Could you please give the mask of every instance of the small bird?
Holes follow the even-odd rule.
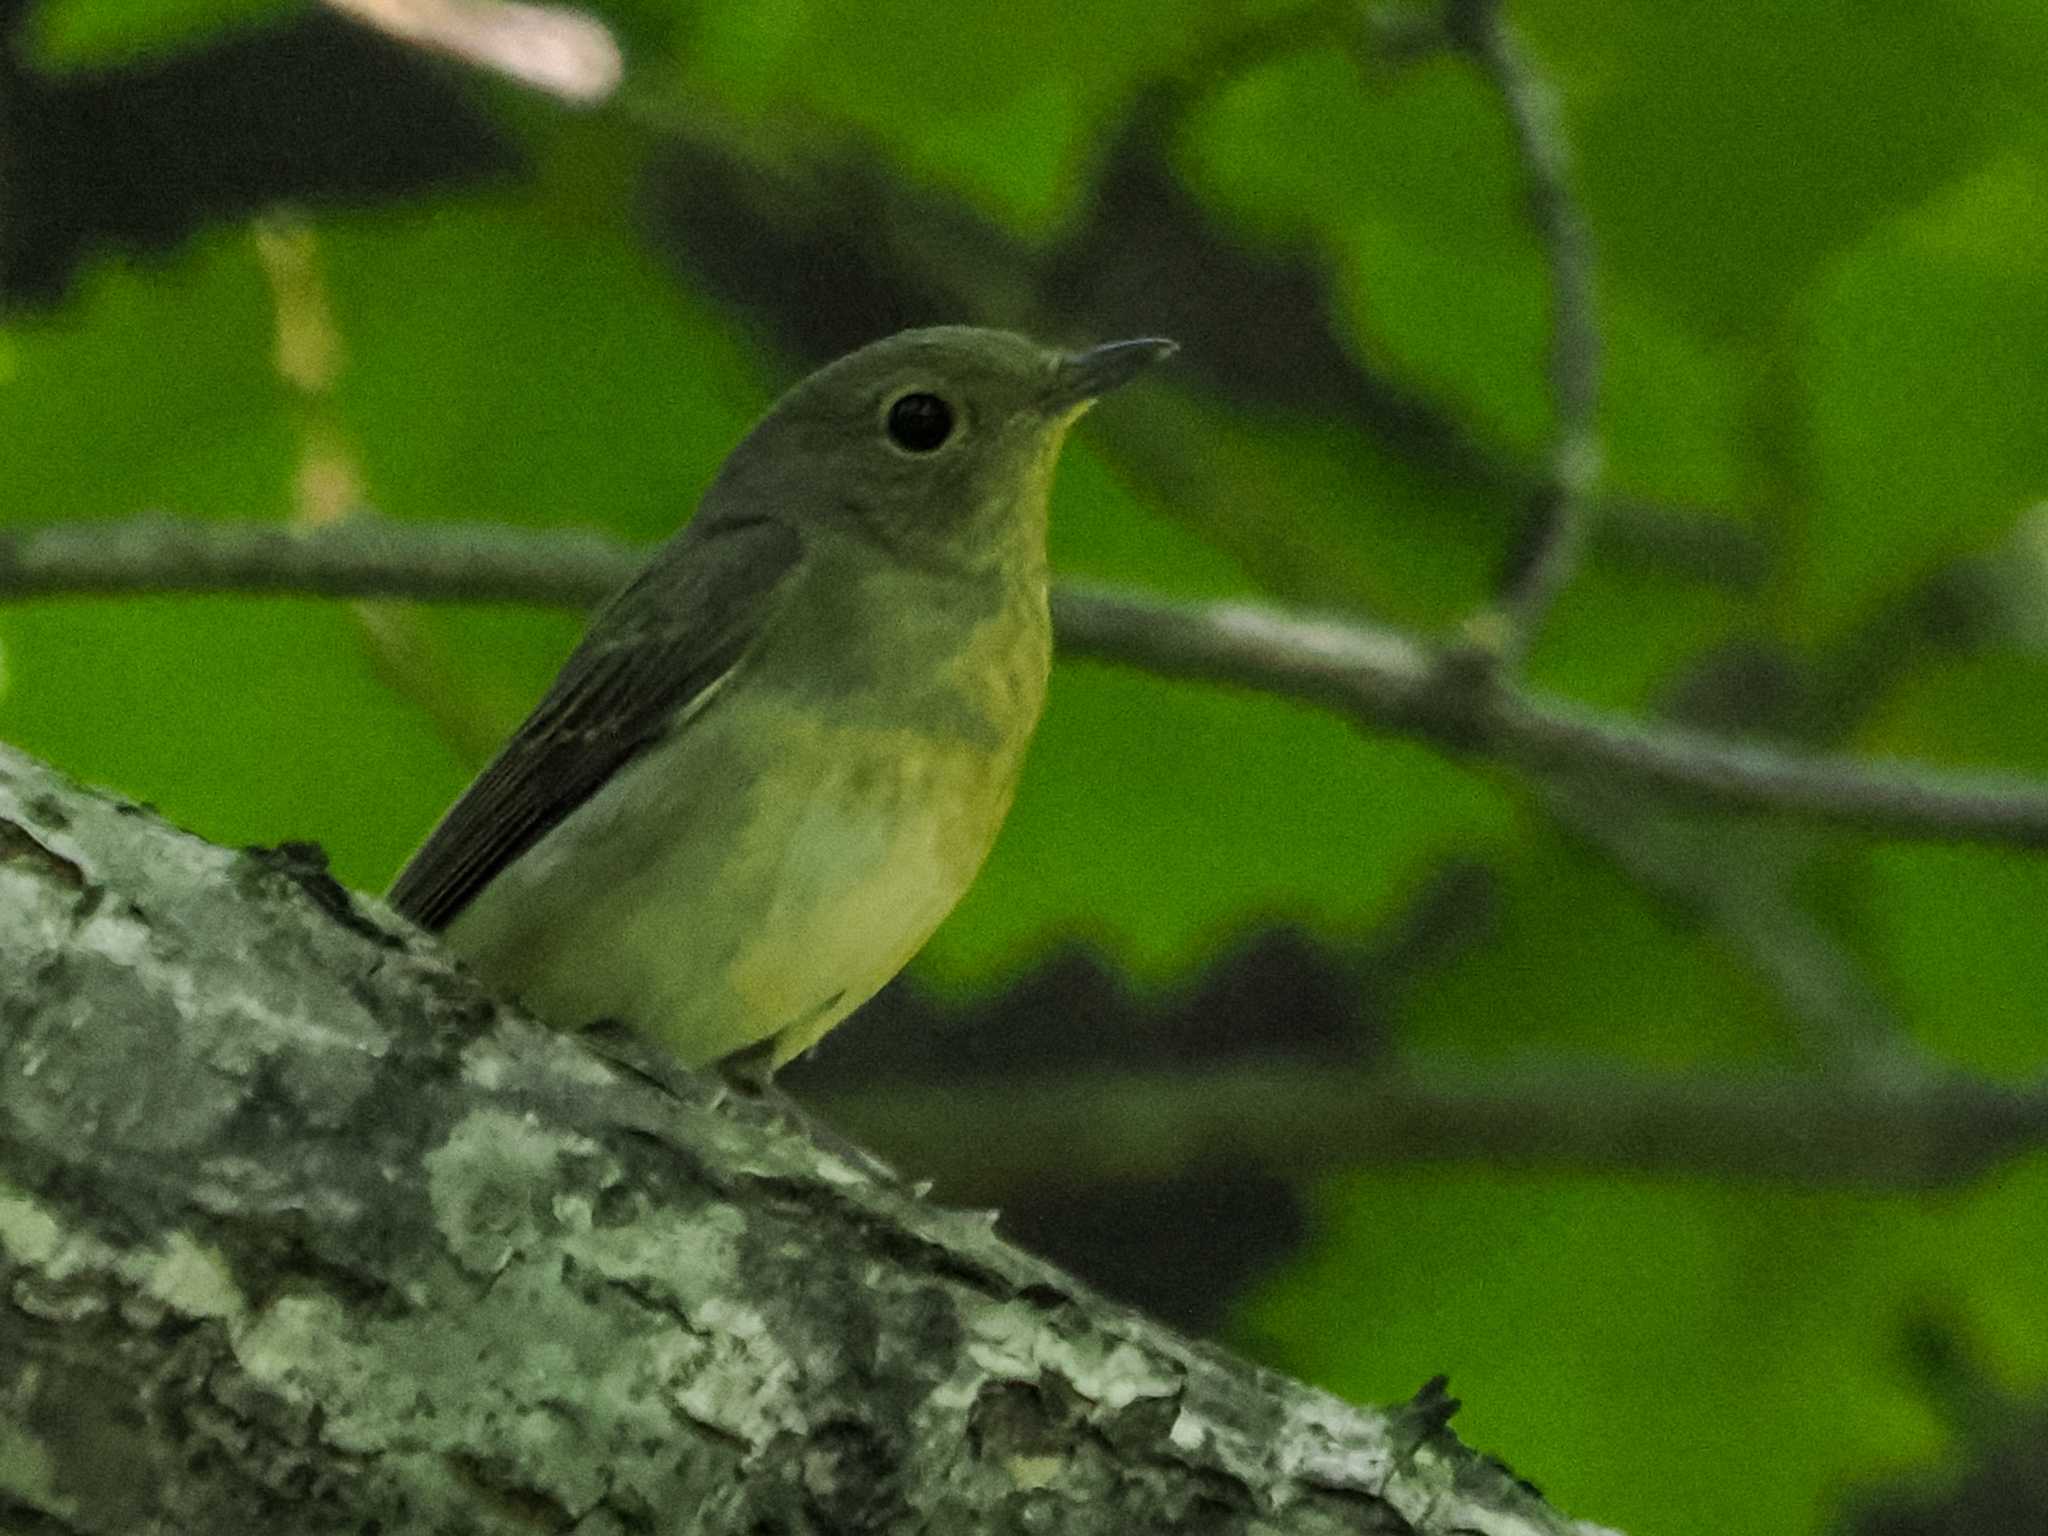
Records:
[[[841,358],[793,386],[731,452],[689,523],[601,608],[546,695],[403,868],[388,896],[394,909],[444,938],[492,986],[559,1028],[624,1023],[691,1067],[735,1057],[761,1078],[806,1049],[901,970],[970,887],[1004,822],[1046,691],[1050,657],[1046,528],[1051,475],[1067,428],[1097,398],[1176,349],[1164,339],[1125,340],[1067,355],[1005,331],[946,326],[900,333]]]

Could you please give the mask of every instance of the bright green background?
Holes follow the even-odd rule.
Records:
[[[2048,22],[2035,0],[1856,6],[1535,0],[1510,8],[1561,91],[1600,257],[1610,487],[1715,508],[1754,529],[1771,561],[1748,594],[1589,564],[1533,663],[1546,687],[1641,713],[1710,648],[1741,639],[1823,670],[1921,579],[1963,554],[1997,559],[2033,613],[1967,650],[1909,646],[1840,723],[1849,749],[2048,775],[2048,660],[2042,655],[2048,423]],[[534,157],[529,181],[311,223],[346,366],[325,403],[379,509],[401,519],[595,525],[641,540],[663,535],[787,373],[741,316],[680,285],[635,232],[632,187],[663,113],[725,117],[764,155],[793,156],[855,130],[900,173],[1035,240],[1077,217],[1104,134],[1133,94],[1271,6],[1092,0],[916,5],[625,0],[606,12],[632,53],[630,104],[576,117],[492,83],[476,87]],[[1995,1379],[2017,1390],[2048,1379],[2048,1172],[2038,1159],[1937,1199],[1465,1171],[1329,1178],[1312,1195],[1320,1226],[1306,1259],[1242,1303],[1237,1341],[1345,1395],[1391,1401],[1443,1369],[1466,1406],[1457,1426],[1578,1515],[1670,1536],[1821,1529],[1843,1488],[1953,1452],[1902,1364],[1901,1327],[1928,1309],[1957,1320]],[[983,882],[919,965],[952,986],[1008,977],[1058,937],[1087,936],[1150,978],[1180,974],[1245,925],[1279,916],[1362,939],[1448,855],[1488,860],[1506,893],[1496,930],[1408,1001],[1405,1045],[1448,1058],[1607,1053],[1664,1064],[1791,1057],[1786,1018],[1732,945],[1655,905],[1505,779],[1286,706],[1066,665],[1011,826]],[[473,765],[374,672],[348,610],[306,601],[50,602],[0,611],[0,735],[229,844],[316,837],[349,883],[379,889]],[[1365,73],[1328,47],[1217,80],[1175,149],[1183,182],[1245,243],[1310,252],[1329,274],[1348,341],[1506,445],[1541,445],[1546,288],[1496,100],[1455,59]],[[151,264],[97,260],[62,307],[0,329],[0,445],[11,522],[111,518],[156,508],[217,520],[288,516],[304,408],[274,371],[272,299],[247,226],[218,226]],[[1169,411],[1231,516],[1153,503],[1123,483],[1084,428],[1059,487],[1055,559],[1062,572],[1182,593],[1252,591],[1444,626],[1481,598],[1498,533],[1438,506],[1347,429],[1180,394]],[[2037,857],[1823,840],[1794,855],[1829,924],[1917,1039],[1942,1058],[2009,1075],[2040,1069],[2048,1026],[2048,863]],[[53,0],[37,14],[38,57],[62,70],[194,44],[287,7],[244,0]],[[421,620],[488,718],[509,727],[576,632],[565,616],[446,610]]]

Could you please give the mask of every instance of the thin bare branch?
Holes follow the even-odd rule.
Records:
[[[1805,1186],[1913,1190],[1959,1185],[2048,1143],[2048,1082],[2013,1088],[1959,1075],[1808,1075],[1770,1072],[1657,1074],[1592,1063],[1465,1075],[1418,1068],[1375,1074],[1341,1072],[1321,1063],[1187,1073],[1094,1073],[868,1086],[806,1096],[829,1122],[849,1136],[933,1177],[944,1200],[1013,1199],[1020,1190],[1100,1188],[1104,1183],[1259,1167],[1296,1177],[1346,1168],[1462,1163],[1511,1168],[1769,1179]]]
[[[1596,420],[1602,343],[1594,295],[1592,239],[1573,192],[1570,149],[1556,97],[1502,14],[1500,0],[1450,0],[1445,17],[1447,30],[1501,97],[1526,181],[1530,215],[1548,264],[1551,304],[1549,381],[1553,420],[1545,476],[1532,497],[1520,539],[1504,578],[1487,647],[1511,666],[1527,651],[1548,611],[1575,568],[1585,539],[1585,525],[1602,455]]]
[[[1795,752],[1606,715],[1535,691],[1465,676],[1422,642],[1398,631],[1239,601],[1192,603],[1068,585],[1055,593],[1055,621],[1064,654],[1121,663],[1165,676],[1232,684],[1329,709],[1367,728],[1400,732],[1444,749],[1544,775],[1593,775],[1613,786],[1726,809],[1798,815],[1901,838],[2048,848],[2048,785],[2015,777],[1950,773],[1920,765]],[[78,594],[233,592],[589,606],[630,576],[645,554],[599,534],[527,533],[496,526],[413,526],[366,518],[306,531],[263,525],[148,520],[23,530],[0,535],[0,601]]]
[[[1437,745],[1543,774],[1595,774],[1617,786],[1735,810],[1795,814],[1902,838],[2048,847],[2048,784],[2014,777],[1943,772],[1919,765],[1794,752],[1721,738],[1671,725],[1645,725],[1602,714],[1535,691],[1462,679],[1419,642],[1396,631],[1297,615],[1253,602],[1171,603],[1127,594],[1069,589],[1055,595],[1056,626],[1069,650],[1176,677],[1231,683],[1320,705],[1370,727],[1400,731]]]
[[[560,530],[537,534],[497,525],[407,525],[367,515],[311,528],[247,522],[212,523],[149,515],[129,520],[23,528],[0,533],[0,600],[82,595],[257,593],[342,598],[384,598],[591,607],[630,576],[647,555],[605,535]]]

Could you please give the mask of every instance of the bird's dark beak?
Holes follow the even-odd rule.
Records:
[[[1057,366],[1051,404],[1057,409],[1084,405],[1126,383],[1145,368],[1174,354],[1179,344],[1165,338],[1142,338],[1102,344],[1065,357]]]

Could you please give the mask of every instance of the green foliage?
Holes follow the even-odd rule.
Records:
[[[1328,253],[1340,275],[1357,345],[1398,359],[1406,373],[1459,401],[1478,422],[1528,446],[1539,442],[1546,418],[1542,375],[1545,287],[1533,240],[1517,216],[1515,170],[1501,116],[1473,72],[1448,59],[1433,60],[1369,89],[1348,59],[1325,50],[1254,73],[1225,87],[1189,128],[1185,162],[1193,182],[1260,238],[1308,243]],[[1461,274],[1456,286],[1441,281],[1447,262]]]
[[[1543,0],[1529,20],[1568,72],[1580,57],[1587,63],[1587,94],[1572,115],[1589,208],[1614,280],[1648,288],[1708,337],[1765,338],[1831,258],[1887,215],[1910,209],[1971,169],[1994,141],[1996,117],[1981,86],[2010,66],[2009,36],[1963,22],[1954,11],[1889,0],[1849,9],[1743,0],[1710,7],[1607,3],[1597,21],[1578,7]]]
[[[1545,1494],[1569,1510],[1594,1510],[1623,1530],[1767,1531],[1822,1528],[1833,1496],[1852,1478],[1929,1459],[1945,1448],[1941,1428],[1905,1385],[1898,1329],[1902,1310],[1981,1295],[2002,1322],[2038,1317],[2048,1295],[2010,1238],[2037,1220],[2047,1187],[2034,1175],[1949,1210],[1912,1201],[1602,1181],[1414,1174],[1341,1183],[1324,1190],[1324,1251],[1261,1297],[1249,1320],[1282,1362],[1368,1401],[1399,1398],[1436,1371],[1448,1370],[1467,1406],[1456,1422],[1481,1445],[1555,1447],[1540,1477]],[[2018,1341],[2029,1374],[2042,1369],[2037,1337]]]
[[[38,63],[58,70],[102,68],[148,57],[165,50],[214,39],[221,31],[278,19],[303,9],[300,0],[151,0],[49,0],[32,8],[30,29],[31,56]]]
[[[0,332],[0,445],[11,526],[166,511],[206,519],[291,519],[308,446],[338,450],[370,503],[395,519],[596,527],[648,542],[672,529],[751,416],[809,360],[779,355],[775,242],[737,264],[762,287],[742,299],[650,235],[648,181],[667,132],[718,144],[757,182],[859,156],[947,218],[890,235],[900,277],[1031,313],[992,251],[1027,261],[1087,223],[1106,150],[1141,91],[1179,92],[1167,167],[1238,251],[1307,261],[1340,349],[1462,423],[1494,478],[1387,445],[1363,409],[1319,408],[1162,377],[1079,429],[1055,494],[1058,571],[1178,595],[1257,595],[1441,632],[1483,602],[1549,427],[1547,279],[1499,101],[1460,59],[1376,63],[1333,45],[1251,46],[1281,7],[1065,0],[947,7],[703,0],[610,8],[634,64],[626,100],[588,116],[468,85],[529,161],[524,175],[306,213],[316,285],[338,345],[331,381],[306,392],[279,376],[277,291],[250,225],[226,219],[152,256],[97,249],[58,308],[15,314]],[[1898,615],[1954,559],[2042,560],[2013,530],[2048,493],[2048,116],[2022,102],[2048,73],[2048,26],[2024,0],[1847,8],[1530,0],[1510,7],[1559,91],[1599,262],[1607,490],[1753,539],[1756,580],[1596,554],[1576,573],[1531,664],[1536,684],[1586,703],[1649,717],[1740,644],[1813,688],[1858,658],[1876,683],[1835,714],[1742,695],[1703,713],[1860,754],[2048,775],[2048,676],[2036,631],[1933,638]],[[1820,1530],[1844,1487],[1955,1451],[1901,1354],[1905,1324],[1931,1308],[1958,1320],[2000,1380],[2037,1391],[2048,1374],[2048,1283],[2035,1251],[2048,1192],[2038,1160],[1943,1200],[1437,1169],[1326,1180],[1310,1250],[1244,1304],[1239,1341],[1342,1393],[1392,1400],[1448,1368],[1465,1432],[1576,1513],[1644,1533]],[[1667,1069],[1796,1059],[1797,1023],[1739,941],[1638,886],[1507,773],[1359,733],[1299,706],[1066,663],[1012,821],[983,880],[920,964],[951,990],[987,985],[1069,936],[1091,939],[1143,979],[1165,984],[1251,924],[1287,917],[1333,939],[1369,943],[1447,857],[1485,863],[1498,891],[1488,922],[1401,1000],[1397,1049],[1423,1060],[1620,1059]],[[162,599],[0,607],[0,735],[228,844],[318,838],[348,883],[377,890],[475,767],[475,749],[390,685],[377,645],[351,608],[308,600]],[[1702,861],[1768,846],[1817,923],[1935,1060],[2018,1079],[2039,1076],[2048,1006],[2048,861],[2018,852],[1845,842],[1750,826],[1696,839]],[[433,681],[490,726],[510,727],[576,634],[570,616],[458,608],[412,615]],[[67,69],[199,49],[279,7],[255,0],[50,0],[34,12],[34,58]],[[1178,490],[1119,445],[1118,429],[1164,445]],[[794,241],[819,208],[738,207]],[[1132,297],[1185,285],[1167,250]],[[805,259],[832,265],[853,243],[824,237]]]
[[[1849,619],[1930,562],[1994,544],[2043,488],[2042,464],[2048,460],[2048,425],[2038,407],[2048,387],[2048,315],[2039,302],[2048,271],[2048,167],[2027,154],[1996,155],[1851,249],[1811,296],[1813,342],[1806,366],[1815,496],[1790,623],[1818,628]]]

